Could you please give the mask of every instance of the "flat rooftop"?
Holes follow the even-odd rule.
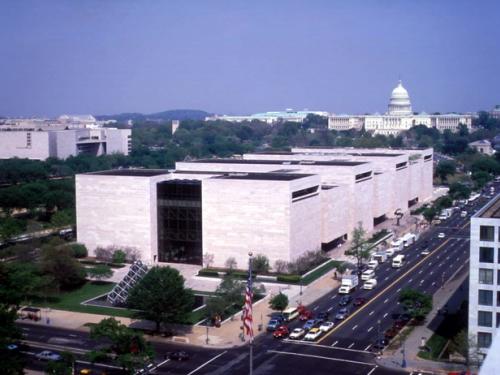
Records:
[[[144,177],[151,177],[161,175],[165,175],[171,173],[165,169],[140,169],[119,169],[102,171],[86,173],[86,174],[93,175],[117,176],[123,176]]]
[[[367,162],[361,161],[333,160],[326,161],[300,160],[254,160],[232,159],[200,159],[198,160],[191,161],[191,163],[229,164],[255,164],[278,165],[306,165],[329,166],[356,166],[368,163]]]
[[[313,176],[315,175],[310,174],[301,174],[279,173],[228,173],[223,175],[214,177],[215,178],[222,179],[245,180],[256,180],[279,181],[290,181],[302,178]]]
[[[484,218],[500,218],[500,194],[498,194],[493,200],[489,202],[489,204],[485,206],[483,210],[482,210],[477,213],[477,217]]]

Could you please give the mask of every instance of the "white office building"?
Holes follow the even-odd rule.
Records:
[[[242,268],[249,251],[265,254],[273,265],[276,260],[293,261],[308,251],[329,250],[348,238],[359,221],[370,234],[378,223],[395,216],[395,210],[408,211],[414,204],[430,199],[432,195],[432,149],[415,150],[359,149],[340,149],[295,149],[288,153],[271,153],[245,154],[243,158],[207,159],[176,163],[175,171],[157,170],[119,170],[98,172],[76,175],[77,238],[79,242],[84,243],[92,255],[96,248],[115,246],[136,248],[146,262],[160,261],[201,264],[204,254],[213,254],[215,266],[223,266],[229,257],[234,257]]]
[[[458,131],[460,123],[464,125],[470,130],[472,126],[472,116],[468,114],[437,114],[431,115],[424,112],[418,113],[413,113],[410,97],[407,90],[403,86],[400,80],[398,84],[393,90],[389,100],[388,109],[385,114],[355,115],[347,115],[345,114],[329,116],[328,127],[331,130],[336,130],[340,131],[354,129],[358,130],[363,128],[375,134],[390,135],[396,135],[403,131],[408,130],[417,125],[422,125],[435,128],[441,131],[447,130]]]
[[[474,339],[480,352],[486,355],[500,324],[500,195],[497,195],[493,200],[471,218],[471,225],[469,289],[469,336]]]

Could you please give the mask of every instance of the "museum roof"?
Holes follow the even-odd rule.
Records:
[[[150,177],[169,174],[169,171],[165,169],[146,169],[133,168],[129,169],[118,169],[93,172],[88,173],[86,174],[93,175],[120,176],[143,177]]]
[[[232,159],[198,159],[190,162],[196,163],[231,164],[253,164],[284,165],[306,165],[329,166],[356,166],[368,163],[367,162],[359,161],[337,160],[320,161],[308,160],[254,160]]]
[[[302,178],[313,176],[315,176],[311,174],[281,173],[248,173],[237,172],[233,173],[227,173],[223,175],[214,177],[215,178],[223,179],[246,180],[257,180],[280,181],[290,181]]]

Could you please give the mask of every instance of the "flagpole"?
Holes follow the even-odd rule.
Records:
[[[250,351],[249,362],[250,360],[249,367],[249,375],[253,375],[253,335],[251,335],[249,343]],[[252,259],[253,253],[251,252],[249,252],[249,280],[252,280]]]

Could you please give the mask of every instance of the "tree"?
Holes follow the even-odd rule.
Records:
[[[56,227],[61,227],[74,224],[75,222],[75,214],[73,210],[65,209],[67,210],[60,210],[53,214],[50,220],[52,224]]]
[[[23,374],[24,361],[22,356],[18,353],[7,349],[8,345],[13,344],[22,338],[21,332],[15,323],[17,316],[17,312],[16,307],[7,305],[3,303],[0,303],[0,367],[2,370],[2,374],[9,375],[14,375]]]
[[[422,214],[427,222],[430,224],[431,224],[434,219],[437,215],[438,213],[435,207],[433,206],[425,208]]]
[[[230,257],[226,260],[225,264],[226,268],[227,268],[229,273],[233,272],[237,267],[237,262],[235,258],[234,257]]]
[[[214,261],[214,254],[206,253],[203,256],[203,264],[204,264],[206,268],[210,268],[211,265]]]
[[[113,276],[113,271],[108,265],[102,264],[98,264],[98,265],[86,269],[87,275],[89,277],[97,280],[100,281],[104,279],[107,279]]]
[[[341,262],[336,268],[336,272],[340,274],[340,277],[344,276],[343,275],[347,270],[347,264],[345,262]]]
[[[87,257],[88,253],[86,246],[84,244],[76,243],[75,243],[68,246],[71,251],[74,258],[83,258]]]
[[[474,182],[474,184],[476,189],[480,189],[484,187],[492,178],[491,176],[488,172],[482,171],[477,171],[479,172],[474,172],[471,177]]]
[[[257,254],[252,260],[252,268],[255,273],[268,273],[270,268],[269,260],[266,255],[261,254]]]
[[[436,168],[436,174],[441,180],[441,181],[445,182],[447,181],[447,177],[455,174],[456,172],[456,163],[450,160],[444,160],[439,162]]]
[[[274,310],[283,311],[288,307],[289,301],[288,296],[280,292],[271,299],[269,303],[270,307]]]
[[[23,221],[11,217],[7,217],[0,220],[0,240],[3,242],[8,240],[13,237],[22,233],[26,230],[26,223]]]
[[[46,368],[46,373],[53,375],[74,375],[74,367],[75,357],[72,353],[68,352],[61,352],[61,361],[49,361]]]
[[[424,320],[426,316],[432,309],[433,303],[432,296],[426,293],[423,293],[417,290],[407,288],[402,290],[399,296],[399,301],[410,315],[414,319],[418,321]]]
[[[112,259],[113,263],[125,263],[126,259],[126,253],[123,251],[119,249],[117,251],[116,249],[113,253]]]
[[[105,339],[109,341],[109,345],[97,351],[93,351],[90,356],[94,360],[107,354],[112,353],[116,355],[118,363],[126,370],[131,373],[138,369],[143,367],[147,362],[153,358],[154,353],[150,345],[146,342],[141,333],[129,328],[114,318],[107,318],[92,326],[90,332],[91,339]]]
[[[81,285],[85,282],[86,273],[83,266],[78,261],[74,259],[71,250],[66,247],[58,246],[45,245],[42,250],[40,265],[42,272],[53,277],[58,286],[62,289],[72,289]]]
[[[365,242],[365,238],[366,232],[363,227],[361,220],[353,231],[352,234],[352,238],[350,252],[356,257],[358,269],[360,267],[364,260],[369,258],[370,254],[369,250],[366,249]]]
[[[450,184],[449,191],[449,193],[448,193],[450,197],[456,200],[463,199],[468,199],[471,193],[471,189],[465,185],[461,183],[457,182],[453,182],[455,183]]]
[[[160,330],[161,324],[170,323],[179,323],[185,321],[187,316],[192,310],[194,303],[194,296],[191,290],[184,287],[184,279],[177,270],[169,267],[153,267],[136,286],[133,287],[129,294],[127,302],[130,307],[139,310],[134,315],[138,318],[150,320],[156,323],[156,331]]]
[[[286,261],[282,260],[276,260],[274,266],[274,268],[275,272],[279,273],[283,273],[286,272],[288,265]]]
[[[450,342],[449,347],[450,352],[452,353],[456,352],[465,358],[468,370],[471,366],[479,364],[480,355],[480,351],[477,342],[477,338],[473,335],[468,335],[467,330],[461,330],[454,336]]]

